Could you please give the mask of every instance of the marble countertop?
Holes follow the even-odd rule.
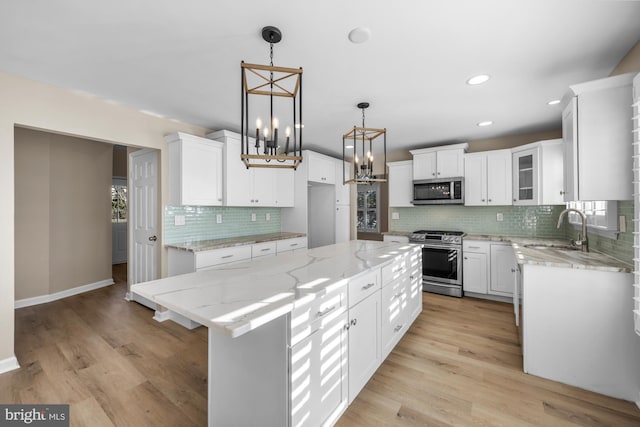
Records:
[[[480,240],[511,243],[515,253],[518,264],[526,264],[550,266],[564,268],[587,269],[614,272],[631,272],[633,266],[603,253],[591,250],[587,253],[571,248],[571,243],[567,240],[488,235],[468,235],[463,238],[469,240]]]
[[[233,337],[237,337],[293,310],[298,304],[323,295],[339,286],[346,285],[349,278],[365,271],[391,262],[396,257],[420,248],[414,245],[371,241],[360,241],[356,240],[307,250],[302,250],[274,257],[266,257],[244,262],[133,285],[131,289],[132,293],[142,296],[194,321]]]
[[[276,233],[254,235],[219,239],[215,239],[181,243],[173,244],[166,244],[165,247],[187,250],[195,252],[218,249],[229,247],[239,246],[293,238],[302,237],[307,235],[303,233],[280,232]]]

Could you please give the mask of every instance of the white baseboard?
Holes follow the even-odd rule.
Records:
[[[12,357],[2,360],[0,360],[0,374],[13,370],[21,368],[16,357],[12,355]]]
[[[114,282],[112,278],[109,278],[101,281],[69,289],[52,294],[16,300],[14,304],[15,309],[46,303],[93,290],[112,285]]]
[[[132,293],[128,291],[128,292],[125,293],[124,299],[129,302],[133,300],[133,298]]]

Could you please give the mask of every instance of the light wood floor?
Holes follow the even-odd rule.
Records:
[[[205,426],[207,393],[207,337],[205,328],[189,331],[171,322],[158,323],[153,320],[151,311],[137,304],[124,301],[126,272],[114,268],[116,285],[51,303],[16,310],[16,353],[22,369],[0,375],[0,403],[71,403],[71,426]],[[522,373],[521,354],[509,304],[467,298],[459,299],[424,293],[424,312],[339,421],[340,426],[640,426],[640,412],[634,404],[606,397]]]

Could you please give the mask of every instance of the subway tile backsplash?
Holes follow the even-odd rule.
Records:
[[[164,219],[164,240],[165,244],[185,243],[204,240],[261,234],[276,233],[281,231],[281,221],[280,208],[244,208],[197,206],[165,206]],[[185,225],[175,225],[175,216],[184,216]],[[216,215],[222,215],[222,223],[216,223]],[[256,221],[251,221],[251,214],[256,214]]]
[[[547,238],[564,238],[565,229],[556,229],[557,220],[560,213],[565,207],[561,205],[555,206],[511,206],[471,207],[452,205],[444,206],[423,206],[404,208],[392,208],[391,212],[399,213],[399,220],[389,220],[389,230],[394,231],[411,231],[422,229],[460,230],[470,234],[482,234]],[[503,220],[497,221],[497,214],[502,214]]]

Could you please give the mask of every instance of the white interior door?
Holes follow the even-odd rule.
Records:
[[[140,150],[130,154],[129,165],[129,189],[130,197],[129,214],[130,233],[129,270],[129,285],[156,279],[158,266],[158,222],[157,218],[158,202],[158,154],[156,150]]]

